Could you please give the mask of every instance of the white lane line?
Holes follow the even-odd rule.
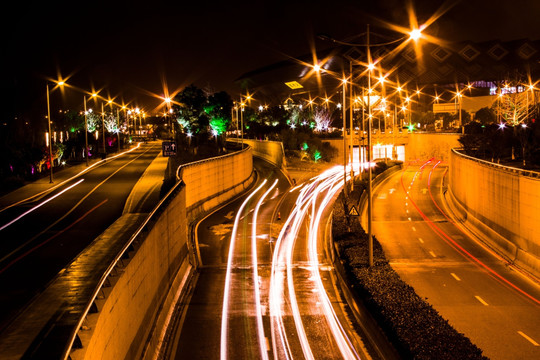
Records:
[[[461,280],[455,273],[451,273],[452,277],[454,277],[457,281],[461,281]]]
[[[535,341],[530,337],[521,331],[517,331],[518,333],[519,334],[535,346],[540,346],[540,344]]]
[[[415,233],[416,229],[413,225],[412,229]]]
[[[490,305],[489,304],[483,300],[480,296],[475,296],[476,299],[481,303],[486,306]]]
[[[433,251],[429,251],[430,255],[435,258],[436,256],[436,255]]]
[[[424,244],[424,240],[422,238],[418,238],[419,242],[423,244]]]
[[[411,219],[412,218],[408,217],[408,221],[411,221]]]

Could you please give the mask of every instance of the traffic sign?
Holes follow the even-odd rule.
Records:
[[[352,216],[359,216],[359,215],[358,211],[354,205],[353,204],[349,211],[349,215]]]
[[[175,141],[163,141],[162,144],[162,148],[163,156],[176,156],[177,152],[177,146]]]

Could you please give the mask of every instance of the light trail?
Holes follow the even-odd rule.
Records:
[[[317,192],[313,197],[312,204],[312,210],[316,215],[312,217],[310,226],[309,241],[309,258],[312,269],[312,277],[314,277],[318,290],[317,292],[320,302],[324,308],[324,313],[342,355],[346,359],[359,359],[359,357],[340,323],[324,287],[319,270],[320,264],[318,258],[318,230],[323,213],[327,206],[335,195],[341,188],[343,184],[330,177],[319,187]],[[316,209],[316,203],[317,193],[324,193],[322,192],[327,191],[321,204]]]
[[[261,300],[259,283],[258,266],[257,241],[257,218],[260,207],[265,198],[278,183],[278,179],[276,179],[272,185],[268,189],[260,198],[255,208],[252,223],[252,253],[253,275],[255,298],[256,311],[257,325],[257,329],[259,341],[259,344],[262,360],[268,360],[268,351],[266,348],[266,342],[262,317]]]
[[[342,189],[343,167],[338,166],[328,170],[322,174],[311,179],[312,183],[305,186],[301,190],[294,207],[286,221],[277,239],[272,261],[269,301],[270,305],[274,355],[277,359],[282,353],[287,360],[293,357],[287,337],[288,333],[284,327],[282,306],[287,302],[293,317],[297,335],[305,359],[315,359],[313,353],[299,307],[294,282],[294,273],[293,252],[300,229],[306,220],[306,216],[310,215],[308,230],[307,256],[310,265],[311,279],[315,281],[315,292],[321,312],[327,321],[328,328],[334,338],[343,358],[348,359],[358,359],[358,355],[340,322],[324,287],[320,273],[318,255],[319,238],[318,233],[319,225],[325,209],[330,203],[338,191]],[[287,282],[287,297],[284,288],[285,277]],[[318,199],[318,194],[326,194],[322,200]]]
[[[83,178],[75,183],[68,187],[63,190],[57,194],[39,204],[20,215],[6,224],[1,227],[0,226],[0,231],[4,230],[6,228],[22,218],[32,212],[61,195],[67,191],[78,185],[85,180]]]
[[[228,312],[230,297],[230,289],[234,250],[239,220],[240,222],[241,215],[244,209],[252,197],[266,184],[267,180],[265,179],[244,201],[237,213],[233,227],[229,248],[226,276],[225,282],[222,311],[221,326],[220,353],[220,360],[227,360],[228,325]]]
[[[1,269],[0,270],[0,275],[16,263],[36,250],[65,232],[81,221],[97,209],[108,201],[108,199],[103,200],[103,201],[92,208],[67,227],[56,233],[52,236],[43,242],[39,244],[27,251],[23,254],[14,259],[8,264]]]
[[[91,170],[95,167],[104,163],[108,160],[114,159],[120,156],[124,155],[133,151],[140,147],[141,143],[139,142],[136,146],[131,149],[111,157],[107,159],[103,159],[96,162],[78,173],[70,178],[56,185],[37,194],[31,196],[22,200],[16,202],[4,207],[4,208],[0,209],[0,213],[10,208],[33,199],[39,198],[43,195],[55,190],[56,189],[69,182]],[[151,149],[155,146],[152,145],[150,149]]]

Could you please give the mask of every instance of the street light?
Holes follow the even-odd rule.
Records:
[[[47,80],[46,87],[47,111],[48,127],[48,141],[49,154],[50,176],[50,183],[53,183],[53,167],[52,146],[52,138],[50,114],[50,96],[49,83]],[[58,81],[57,84],[58,86],[62,86],[65,84],[64,81]]]

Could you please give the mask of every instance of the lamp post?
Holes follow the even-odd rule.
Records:
[[[342,108],[343,126],[343,150],[344,154],[343,158],[344,164],[344,174],[343,179],[344,193],[345,197],[347,196],[346,175],[347,171],[346,170],[347,161],[346,138],[346,92],[347,78],[342,79],[343,104]]]
[[[52,137],[51,128],[50,113],[49,86],[48,81],[46,85],[47,107],[48,131],[49,158],[50,172],[50,183],[53,183],[53,168],[52,147]]]
[[[118,148],[118,152],[119,154],[121,149],[120,138],[120,132],[119,115],[119,111],[117,107],[117,138]]]
[[[48,144],[50,168],[50,183],[53,183],[53,167],[52,144],[52,135],[51,128],[50,105],[50,94],[49,83],[47,80],[46,87],[46,92],[47,108],[48,130]],[[64,81],[58,81],[57,84],[58,86],[62,86],[65,84]]]
[[[328,40],[341,45],[357,47],[356,46],[366,47],[367,51],[368,92],[367,97],[368,123],[368,134],[367,138],[368,142],[367,148],[368,176],[368,226],[369,266],[373,266],[373,249],[372,226],[372,170],[371,166],[372,156],[372,146],[371,142],[372,124],[371,93],[371,73],[375,66],[372,62],[370,50],[370,46],[383,46],[396,43],[407,39],[405,38],[401,38],[386,43],[370,44],[370,28],[367,24],[366,43],[364,44],[354,44],[333,39],[326,36],[319,36],[324,40]],[[408,34],[408,40],[417,41],[421,38],[421,28],[411,30]],[[350,107],[351,113],[351,145],[352,143],[352,130],[353,132],[352,120],[353,116],[352,111],[352,60],[350,63],[351,85],[350,95],[351,99]]]
[[[104,106],[102,101],[101,105],[102,125],[102,135],[103,141],[102,139],[103,147],[103,153],[105,157],[106,155],[106,151],[105,132],[105,121]]]
[[[86,164],[87,168],[89,166],[88,153],[88,129],[87,116],[88,112],[87,111],[87,107],[86,102],[87,104],[86,97],[85,95],[84,98],[84,111],[85,131],[85,156]]]

